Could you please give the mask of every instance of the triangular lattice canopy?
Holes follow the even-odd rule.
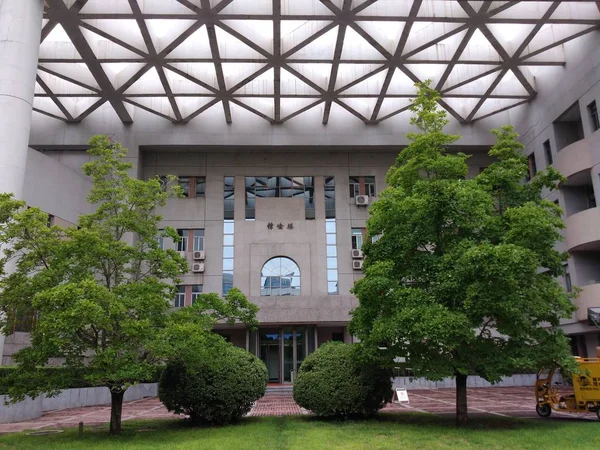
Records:
[[[281,123],[321,104],[324,124],[340,107],[367,123],[378,123],[405,111],[415,91],[414,82],[430,79],[443,96],[440,105],[461,122],[471,122],[530,101],[535,95],[535,80],[529,68],[564,65],[563,43],[600,29],[600,8],[592,1],[322,0],[46,0],[46,6],[34,110],[68,122],[79,122],[108,101],[124,123],[132,122],[132,112],[137,107],[174,122],[188,122],[220,103],[226,122],[233,122],[232,111],[240,107],[273,123]]]

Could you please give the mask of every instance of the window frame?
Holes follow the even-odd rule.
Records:
[[[203,229],[193,229],[193,238],[192,247],[194,252],[197,251],[204,251],[205,241],[205,230]],[[201,242],[201,246],[199,246],[195,245],[199,242]],[[203,234],[196,235],[196,233],[198,233],[200,232]]]
[[[177,251],[183,252],[187,252],[189,248],[189,229],[177,229],[177,232],[180,238],[179,242],[177,244]]]
[[[196,301],[197,297],[203,293],[203,285],[201,284],[197,284],[195,285],[191,285],[191,295],[190,293],[191,301],[192,306]]]
[[[599,129],[600,129],[600,117],[599,117],[597,105],[596,100],[591,101],[587,106],[588,115],[590,120],[590,124],[592,133],[593,133]]]
[[[173,305],[174,308],[180,308],[185,307],[186,295],[185,289],[185,285],[178,285],[178,292],[176,293]]]
[[[551,144],[549,139],[543,143],[543,146],[546,160],[546,164],[549,166],[553,164],[553,158]]]
[[[351,239],[352,249],[355,250],[361,250],[364,243],[364,229],[362,228],[352,228],[351,231]],[[360,245],[358,245],[358,241],[360,241]]]
[[[302,282],[300,266],[290,257],[281,255],[270,258],[265,262],[261,268],[260,275],[260,297],[297,296],[301,295],[301,284]],[[295,271],[289,276],[282,275],[281,271],[284,266],[281,260],[285,260],[293,264],[298,274],[297,276],[293,275]],[[279,260],[279,275],[274,275],[265,273],[265,267],[274,260]],[[282,294],[282,289],[286,289],[282,285],[281,279],[290,279],[289,294]],[[279,279],[278,287],[273,287],[272,283],[273,279]],[[298,285],[294,287],[294,281],[297,280]],[[267,278],[269,281],[269,287],[266,286]],[[274,289],[279,293],[273,294]]]

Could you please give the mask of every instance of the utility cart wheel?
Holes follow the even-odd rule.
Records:
[[[537,404],[536,407],[536,411],[539,416],[544,417],[548,417],[550,416],[552,411],[551,407],[547,404]],[[600,414],[599,417],[600,419]]]

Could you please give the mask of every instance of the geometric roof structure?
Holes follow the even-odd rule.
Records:
[[[282,123],[319,105],[323,108],[322,124],[341,107],[366,123],[377,124],[406,110],[416,91],[413,83],[429,79],[442,95],[440,105],[461,123],[470,123],[530,101],[536,96],[535,75],[548,66],[565,65],[563,44],[600,28],[600,8],[595,1],[512,1],[366,0],[46,0],[34,106],[35,111],[68,122],[80,122],[108,102],[124,123],[131,123],[133,108],[140,108],[177,124],[199,119],[206,110],[219,106],[227,123],[232,123],[232,105],[243,108],[272,123]]]

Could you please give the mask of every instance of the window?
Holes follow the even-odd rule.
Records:
[[[160,229],[159,232],[159,233],[156,237],[156,239],[158,246],[159,249],[164,249],[163,237],[162,234],[164,230]]]
[[[349,183],[350,197],[353,198],[359,195],[360,195],[360,186],[359,177],[350,177],[349,179]]]
[[[344,342],[344,333],[334,332],[333,332],[331,336],[331,340],[335,342]]]
[[[179,308],[184,307],[185,305],[185,286],[180,285],[179,287],[178,285],[178,291],[174,300],[174,307]]]
[[[595,194],[592,186],[586,186],[585,189],[588,207],[589,210],[589,208],[593,208],[597,207]]]
[[[325,207],[326,219],[335,219],[335,177],[325,177],[325,184],[324,188],[325,192]]]
[[[565,265],[564,267],[565,273],[564,277],[565,281],[565,287],[567,292],[572,292],[572,283],[569,271],[568,265]]]
[[[195,193],[196,197],[200,197],[205,195],[206,182],[206,178],[204,177],[195,177]]]
[[[528,172],[527,181],[529,181],[534,177],[537,172],[537,167],[536,165],[535,154],[533,153],[528,156]]]
[[[546,140],[543,144],[544,151],[547,165],[552,165],[553,163],[553,159],[551,147],[550,142],[549,140]]]
[[[235,187],[235,177],[224,177],[224,214],[223,237],[222,284],[222,295],[226,295],[233,286],[234,262],[234,232],[235,226],[234,217],[235,195],[234,197]]]
[[[193,230],[193,251],[203,251],[204,249],[204,229],[197,229]]]
[[[185,197],[189,197],[190,195],[190,177],[186,176],[180,176],[178,180],[179,185],[183,191],[183,196]]]
[[[275,257],[266,262],[261,271],[261,296],[295,296],[300,295],[300,270],[296,263],[292,260],[286,257]]]
[[[180,238],[177,250],[180,251],[188,251],[188,242],[189,230],[185,229],[178,229],[177,232]]]
[[[270,177],[245,177],[245,218],[248,220],[255,220],[256,198],[295,198],[300,197],[305,199],[305,219],[315,219],[314,188],[314,178],[305,176],[301,177],[292,177],[272,176]]]
[[[352,249],[359,250],[361,249],[363,241],[363,229],[361,228],[352,228]]]
[[[349,176],[349,181],[350,197],[354,198],[359,195],[366,195],[370,197],[376,196],[375,181],[375,176]]]
[[[593,132],[594,132],[600,128],[600,120],[597,109],[596,101],[592,101],[587,107],[589,116],[590,118],[590,123],[592,131]]]
[[[372,197],[376,196],[375,195],[375,177],[369,176],[368,177],[364,177],[365,190],[364,191],[365,195]]]
[[[55,216],[51,214],[48,214],[47,221],[47,227],[49,227],[49,228],[53,226],[55,221]]]
[[[235,204],[234,189],[234,177],[225,177],[224,182],[224,220],[234,220],[234,208]]]
[[[191,304],[195,304],[194,303],[199,295],[203,292],[203,285],[192,285],[191,288]]]

